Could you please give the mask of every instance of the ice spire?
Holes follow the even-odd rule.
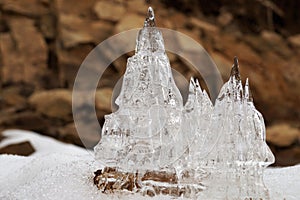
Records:
[[[106,162],[105,165],[116,167],[125,171],[130,172],[152,170],[164,168],[172,163],[176,153],[181,147],[175,142],[180,140],[181,135],[180,132],[183,103],[182,97],[175,83],[171,70],[170,64],[164,48],[164,43],[161,32],[155,26],[155,21],[153,9],[149,7],[144,26],[138,33],[136,49],[135,55],[127,59],[127,65],[120,94],[115,102],[119,105],[119,109],[114,113],[105,116],[105,122],[102,131],[102,139],[95,148],[96,159]]]
[[[152,8],[153,7],[149,7],[148,9],[148,13],[146,14],[148,14],[146,19],[144,23],[144,27],[155,27],[155,17],[154,12]]]
[[[227,101],[229,102],[233,101],[237,101],[241,102],[243,98],[243,89],[242,82],[240,76],[239,68],[238,59],[236,56],[234,59],[234,63],[231,70],[229,81],[224,84],[223,87],[222,87],[217,99],[220,101]]]
[[[201,176],[202,172],[202,169],[199,173],[198,169],[200,164],[200,160],[205,156],[213,145],[210,145],[207,140],[209,137],[212,140],[208,132],[211,114],[213,107],[211,102],[205,90],[202,91],[198,79],[190,78],[188,101],[184,107],[183,118],[182,133],[185,137],[186,141],[188,145],[188,150],[185,156],[184,154],[185,158],[181,160],[186,162],[181,163],[181,167],[183,171],[190,170],[190,174],[193,170],[194,176]]]
[[[161,32],[156,28],[155,23],[155,17],[153,9],[150,6],[148,9],[147,16],[144,22],[144,28],[140,30],[137,38],[136,53],[146,54],[158,52],[160,53],[164,53],[165,52],[164,43]]]
[[[234,58],[234,63],[231,70],[231,74],[230,76],[235,78],[235,80],[239,81],[241,80],[240,75],[239,69],[238,58],[236,55]]]
[[[244,92],[244,97],[246,101],[254,102],[253,101],[253,99],[251,91],[249,84],[249,82],[248,77],[246,80]]]
[[[243,91],[239,70],[238,61],[236,57],[235,57],[229,81],[225,83],[221,90],[215,105],[213,117],[214,117],[212,130],[213,134],[220,132],[222,133],[218,142],[220,144],[219,148],[214,150],[210,155],[213,161],[219,160],[219,164],[238,161],[246,161],[255,160],[258,162],[264,162],[265,158],[261,155],[265,155],[266,152],[264,148],[260,150],[262,154],[258,153],[257,149],[252,149],[253,153],[258,157],[255,158],[251,157],[247,149],[249,144],[254,145],[261,142],[266,146],[264,139],[259,139],[261,138],[265,138],[265,129],[262,117],[258,113],[253,104],[248,79],[246,81],[245,88]],[[232,150],[232,154],[223,154],[223,152],[230,150]],[[258,123],[260,128],[252,126],[254,121],[258,127]],[[254,135],[260,135],[259,138],[255,138]],[[217,130],[213,129],[217,126]],[[246,102],[252,103],[250,105]],[[235,142],[237,140],[240,142]]]
[[[217,196],[224,198],[237,199],[244,199],[248,198],[259,199],[268,199],[268,194],[266,189],[263,184],[262,175],[264,168],[274,162],[274,157],[267,145],[265,139],[265,127],[262,115],[255,109],[251,96],[248,78],[246,81],[245,88],[243,91],[239,70],[238,59],[235,57],[229,81],[225,83],[221,90],[215,105],[211,120],[210,134],[214,134],[218,139],[215,147],[204,160],[202,166],[210,171],[212,175],[207,180],[206,184],[211,186],[208,190],[200,194],[201,198],[207,199],[209,195],[214,194],[214,199],[218,199]],[[249,178],[247,174],[252,174]]]
[[[194,107],[194,103],[196,98],[196,85],[193,77],[191,77],[189,85],[189,93],[187,101],[185,105],[185,108],[186,112],[190,112],[193,111]]]

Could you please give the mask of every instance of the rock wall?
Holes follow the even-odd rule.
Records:
[[[1,67],[0,76],[1,89],[0,108],[0,129],[17,128],[32,130],[69,142],[82,145],[75,128],[72,117],[71,104],[71,91],[78,68],[86,56],[97,44],[116,33],[133,28],[140,28],[143,23],[148,4],[141,0],[88,0],[84,1],[80,0],[0,0],[0,41],[1,45],[0,58]],[[164,0],[151,2],[151,6],[155,9],[158,26],[177,30],[188,35],[204,46],[217,65],[224,79],[228,78],[234,55],[238,56],[240,60],[242,78],[249,77],[256,107],[262,112],[266,120],[268,140],[271,147],[277,158],[276,165],[290,165],[300,162],[300,108],[299,104],[300,94],[300,35],[298,29],[289,29],[291,21],[286,22],[286,26],[280,26],[276,22],[273,28],[262,22],[257,30],[257,24],[246,19],[248,11],[243,11],[243,1],[233,5],[218,1],[211,3],[207,1],[193,1],[197,4],[176,4]],[[103,124],[103,116],[111,111],[111,96],[113,88],[124,72],[128,55],[118,58],[105,72],[99,83],[99,87],[96,97],[96,107],[98,120]],[[185,76],[189,81],[190,75],[202,79],[183,59],[173,54],[169,54],[172,67]],[[278,5],[279,10],[288,16],[285,20],[291,18],[291,14]],[[95,138],[89,138],[91,147],[97,142]],[[252,6],[265,7],[258,2]],[[271,11],[275,14],[272,20],[276,19],[276,11]],[[252,13],[257,17],[260,13]],[[202,9],[205,4],[207,10]]]

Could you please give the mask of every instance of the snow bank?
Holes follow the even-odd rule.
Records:
[[[37,152],[28,157],[9,155],[0,155],[0,199],[31,199],[52,199],[84,199],[97,199],[101,200],[108,199],[149,199],[140,195],[122,194],[107,195],[100,193],[93,183],[93,172],[97,170],[100,166],[94,160],[92,153],[84,149],[69,144],[65,144],[48,137],[43,136],[27,131],[14,130],[4,131],[5,139],[0,143],[0,147],[23,141],[30,141]],[[297,166],[282,168],[270,168],[266,170],[265,177],[265,182],[270,191],[271,200],[283,199],[290,200],[300,199],[300,165]],[[150,199],[169,199],[169,197],[163,196]]]

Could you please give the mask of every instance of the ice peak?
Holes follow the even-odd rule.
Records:
[[[144,27],[155,27],[155,18],[154,11],[152,7],[149,7],[148,10],[146,19],[144,25]]]
[[[251,90],[249,84],[249,82],[248,77],[246,80],[244,92],[244,97],[246,101],[248,101],[252,102],[253,100]]]
[[[230,76],[235,78],[237,81],[241,80],[240,75],[239,69],[238,58],[236,55],[234,58],[234,63],[231,70],[231,74]]]
[[[165,53],[164,42],[162,35],[162,34],[158,28],[156,28],[155,23],[154,11],[150,6],[148,9],[147,16],[144,23],[144,26],[139,32],[137,39],[136,53],[144,54],[155,53]]]
[[[197,86],[196,85],[195,81],[193,77],[191,77],[189,85],[189,92],[190,92],[194,93],[196,89]]]
[[[164,173],[171,174],[177,179],[178,188],[184,183],[192,198],[200,191],[193,186],[203,178],[208,180],[207,194],[210,198],[213,193],[224,197],[223,190],[230,199],[248,199],[249,192],[253,192],[251,186],[248,193],[248,185],[252,180],[254,185],[262,176],[261,171],[268,165],[274,162],[274,158],[265,141],[265,127],[262,115],[255,108],[252,100],[248,78],[243,88],[239,70],[238,58],[235,56],[229,81],[225,83],[221,90],[214,106],[211,101],[207,92],[201,89],[198,79],[190,78],[188,99],[184,107],[181,95],[175,83],[169,60],[165,52],[164,43],[161,31],[155,27],[155,19],[153,9],[149,7],[144,26],[139,32],[137,39],[136,52],[132,57],[128,58],[127,65],[120,94],[115,102],[120,106],[117,111],[106,116],[102,131],[101,139],[95,149],[96,159],[103,162],[105,166],[116,168],[119,172],[130,173],[130,175],[119,174],[116,180],[118,187],[122,188],[124,178],[136,174],[137,191],[141,191],[146,188],[151,188],[146,184],[140,184],[140,178],[148,172],[164,176]],[[240,198],[235,198],[236,188],[239,189]],[[255,189],[263,183],[259,182]],[[245,190],[240,193],[240,188]],[[264,193],[258,193],[263,197]],[[202,199],[208,199],[205,195]],[[252,199],[265,199],[267,198],[257,198]]]
[[[198,80],[199,79],[196,79],[195,84],[196,88],[198,91],[202,91],[200,84]]]

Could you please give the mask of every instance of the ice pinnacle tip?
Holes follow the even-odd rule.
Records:
[[[239,67],[238,60],[237,56],[234,57],[234,62],[231,72],[231,77],[235,77],[237,81],[241,80],[239,71]]]
[[[234,65],[237,66],[238,66],[238,57],[236,55],[234,58]]]
[[[193,77],[191,77],[189,87],[189,92],[195,92],[196,86],[195,82]]]
[[[155,16],[154,17],[154,12],[152,7],[149,7],[148,10],[148,17],[150,20],[154,20]]]
[[[195,81],[194,77],[191,77],[190,82],[191,83],[194,85],[196,85],[195,82]]]
[[[148,10],[147,17],[145,21],[145,25],[143,26],[148,27],[154,27],[155,25],[155,17],[154,12],[152,7],[149,7]]]
[[[247,77],[245,85],[245,96],[246,100],[253,102],[253,99],[251,91],[249,85],[249,81]]]
[[[195,84],[197,88],[201,88],[200,84],[198,79],[196,79]]]

